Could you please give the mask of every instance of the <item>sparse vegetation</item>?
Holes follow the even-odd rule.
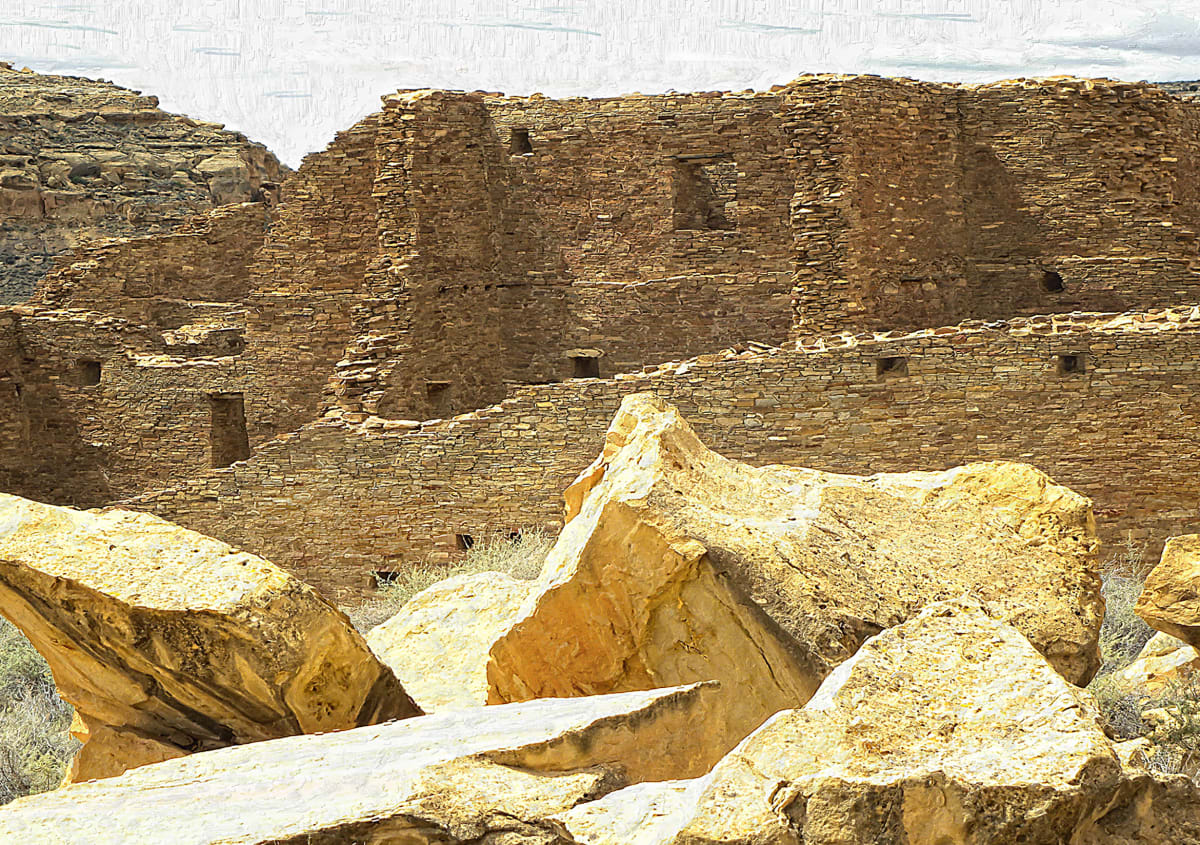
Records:
[[[1185,773],[1195,777],[1200,771],[1200,685],[1194,679],[1177,682],[1152,695],[1132,690],[1118,680],[1118,673],[1132,664],[1155,633],[1133,610],[1153,561],[1146,561],[1143,550],[1128,543],[1124,550],[1107,563],[1103,572],[1106,613],[1100,636],[1102,668],[1088,688],[1095,698],[1106,720],[1106,729],[1113,738],[1128,740],[1146,737],[1154,747],[1147,761],[1151,769],[1165,773]]]
[[[47,791],[59,785],[71,758],[80,745],[68,733],[73,709],[58,697],[48,666],[20,631],[6,620],[0,619],[0,803],[7,803],[21,796]]]
[[[482,538],[474,543],[463,558],[450,564],[425,563],[413,566],[385,582],[379,583],[374,597],[358,606],[345,609],[357,629],[365,632],[395,615],[411,597],[440,581],[459,575],[491,571],[505,572],[515,578],[529,580],[536,578],[555,539],[541,529],[521,531],[518,536],[496,535]]]

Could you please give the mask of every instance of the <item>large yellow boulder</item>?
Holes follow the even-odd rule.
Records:
[[[759,719],[805,700],[834,668],[853,655],[868,637],[911,618],[929,603],[970,593],[993,604],[1071,683],[1085,684],[1099,667],[1097,640],[1103,613],[1090,502],[1029,466],[1005,462],[974,464],[952,470],[858,477],[783,466],[756,468],[729,460],[707,449],[675,409],[648,394],[627,397],[609,430],[603,453],[567,492],[567,522],[516,622],[492,645],[487,670],[490,702],[591,694],[716,678],[738,694]]]
[[[74,781],[110,777],[135,766],[189,753],[297,734],[339,730],[420,714],[391,671],[375,658],[344,615],[309,588],[266,560],[146,514],[115,510],[85,513],[0,494],[0,612],[20,628],[50,665],[60,695],[77,709],[76,735],[86,740],[71,770]]]
[[[937,845],[1142,842],[1151,845],[1200,841],[1200,792],[1186,777],[1160,779],[1126,766],[1101,728],[1099,712],[1088,694],[1064,680],[1014,627],[994,618],[976,601],[965,599],[932,605],[915,618],[872,639],[829,677],[805,708],[777,714],[701,779],[628,788],[559,816],[577,842],[592,845],[701,845],[705,843],[753,843],[757,845],[902,843]]]
[[[1165,544],[1160,561],[1147,578],[1142,592],[1135,607],[1135,612],[1154,628],[1175,637],[1189,645],[1200,647],[1200,534],[1172,537]]]
[[[713,684],[602,697],[542,701],[455,711],[324,735],[284,738],[150,765],[104,781],[70,786],[0,807],[0,842],[69,845],[309,845],[385,845],[563,844],[563,828],[547,818],[633,783],[702,776],[730,749],[703,728],[719,724],[725,699]]]

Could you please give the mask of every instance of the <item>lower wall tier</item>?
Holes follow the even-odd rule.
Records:
[[[1005,459],[1028,462],[1095,500],[1098,528],[1106,543],[1147,545],[1152,553],[1171,534],[1200,530],[1200,472],[1195,471],[1200,420],[1200,308],[1146,314],[1069,316],[967,324],[901,336],[863,335],[790,350],[708,356],[637,375],[527,387],[497,406],[449,420],[417,425],[372,419],[360,423],[330,417],[263,446],[252,460],[137,500],[135,505],[256,552],[341,597],[371,589],[374,572],[390,572],[418,562],[449,560],[473,537],[558,523],[562,490],[597,454],[607,425],[624,394],[651,391],[677,405],[708,445],[723,454],[758,465],[782,463],[857,474],[947,467],[977,460]]]

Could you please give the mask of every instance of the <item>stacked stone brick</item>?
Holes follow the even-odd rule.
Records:
[[[32,306],[0,312],[0,488],[46,500],[89,505],[124,499],[272,558],[336,592],[366,589],[375,573],[459,554],[471,538],[557,522],[559,492],[594,455],[609,417],[629,390],[654,390],[679,405],[714,449],[752,463],[780,462],[854,473],[941,467],[983,458],[1026,460],[1095,498],[1104,537],[1152,542],[1195,527],[1200,491],[1185,469],[1196,419],[1194,361],[1200,351],[1195,236],[1200,109],[1146,85],[1064,79],[958,86],[866,77],[819,76],[767,91],[559,100],[436,91],[402,92],[306,162],[283,186],[281,200],[223,208],[168,236],[127,239],[77,251],[46,278]]]

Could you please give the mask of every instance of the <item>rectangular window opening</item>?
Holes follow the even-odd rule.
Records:
[[[729,156],[678,157],[674,163],[673,190],[674,229],[679,230],[732,230],[736,228],[737,188],[737,165]]]
[[[599,357],[572,357],[573,371],[573,378],[600,378],[600,374]]]
[[[532,154],[533,150],[529,128],[517,128],[512,130],[512,135],[510,141],[510,154],[516,156]]]
[[[78,379],[78,383],[82,386],[95,386],[101,384],[102,366],[100,361],[96,360],[88,360],[84,359],[76,362],[76,371]]]
[[[1057,362],[1056,369],[1059,376],[1066,377],[1078,375],[1082,375],[1086,373],[1086,356],[1079,353],[1063,354],[1057,356]]]
[[[446,381],[427,381],[426,386],[426,396],[429,407],[434,417],[442,417],[451,416],[452,410],[451,383]]]
[[[244,461],[251,456],[244,407],[244,398],[242,394],[216,394],[209,397],[211,418],[210,438],[211,464],[213,468],[227,467],[238,461]]]
[[[457,534],[456,539],[457,545],[460,551],[468,551],[473,548],[475,544],[475,540],[472,535],[466,534]]]
[[[884,380],[907,377],[908,375],[908,361],[906,357],[898,356],[892,357],[884,357],[876,360],[876,376],[877,380]]]

